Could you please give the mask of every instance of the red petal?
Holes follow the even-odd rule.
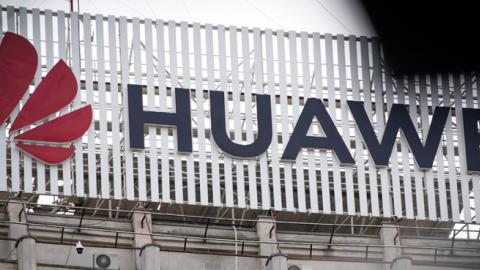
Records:
[[[14,139],[17,140],[39,141],[46,142],[55,142],[60,143],[69,142],[82,136],[90,126],[92,119],[92,109],[90,105],[86,106],[52,120],[16,136]]]
[[[16,143],[17,147],[28,153],[32,156],[46,163],[51,164],[57,164],[62,162],[69,158],[73,154],[75,149],[73,146],[69,147],[60,147],[48,146],[36,145],[24,144]]]
[[[63,60],[60,60],[48,73],[25,104],[10,128],[10,132],[21,128],[44,118],[61,109],[71,102],[77,93],[77,83],[74,75],[70,69]]]
[[[19,35],[8,32],[6,32],[0,45],[0,125],[4,123],[4,122],[15,107],[26,91],[33,78],[37,67],[38,57],[35,49],[27,39]]]

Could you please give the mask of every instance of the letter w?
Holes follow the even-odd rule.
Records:
[[[424,169],[428,169],[432,167],[433,161],[437,151],[450,108],[446,107],[436,107],[433,115],[429,131],[424,144],[422,144],[415,127],[405,105],[401,104],[393,104],[391,110],[381,142],[380,144],[374,130],[365,110],[363,102],[355,101],[348,101],[348,104],[357,125],[367,146],[371,156],[377,166],[387,166],[391,155],[392,150],[396,140],[398,130],[401,130],[408,144],[419,167]]]

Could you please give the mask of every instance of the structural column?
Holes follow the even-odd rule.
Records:
[[[17,266],[19,270],[33,270],[37,269],[36,250],[36,240],[29,232],[27,223],[25,206],[21,201],[12,199],[8,202],[7,209],[9,220],[11,222],[9,226],[9,238],[17,240],[10,245],[12,250],[16,250],[16,252],[11,254],[16,254],[17,260]]]
[[[137,249],[135,252],[135,256],[136,268],[140,270],[160,270],[160,250],[159,246],[154,244],[151,236],[152,230],[152,226],[151,213],[147,212],[144,212],[144,209],[139,209],[139,211],[135,211],[132,216],[132,225],[135,233],[134,238],[134,244]]]
[[[281,251],[276,243],[277,239],[276,233],[276,229],[274,221],[271,217],[265,216],[259,216],[256,227],[257,227],[257,236],[259,241],[261,242],[259,246],[259,255],[266,258],[260,259],[260,269],[275,270],[287,270],[288,266],[287,261],[287,256],[281,253]]]
[[[411,258],[407,256],[402,256],[402,253],[400,241],[400,236],[399,229],[397,224],[392,222],[383,222],[382,227],[380,232],[380,236],[384,246],[383,251],[383,260],[386,264],[385,265],[385,270],[412,270]]]

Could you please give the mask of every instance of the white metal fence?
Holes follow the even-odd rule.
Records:
[[[64,59],[71,67],[81,87],[71,108],[77,108],[82,104],[93,104],[95,121],[80,142],[76,142],[76,155],[61,165],[45,165],[19,152],[8,136],[8,125],[0,126],[0,190],[121,199],[170,202],[218,206],[387,217],[393,216],[431,220],[480,221],[480,176],[467,174],[462,136],[456,137],[462,121],[459,109],[463,107],[478,108],[479,84],[476,73],[441,74],[401,77],[392,76],[384,66],[380,44],[376,38],[314,34],[182,23],[144,19],[32,10],[2,6],[0,20],[1,31],[17,32],[31,40],[39,54],[39,66],[30,91],[59,59]],[[366,109],[378,133],[382,133],[392,103],[408,103],[412,120],[417,123],[420,136],[425,140],[433,108],[440,104],[452,108],[432,170],[418,170],[405,139],[399,137],[388,167],[378,169],[371,159],[346,104],[347,99],[365,101]],[[191,88],[194,152],[189,155],[176,154],[174,145],[175,129],[148,127],[145,138],[146,151],[131,151],[128,146],[126,123],[126,91],[128,82],[144,85],[144,102],[148,110],[175,111],[171,89],[176,87]],[[324,100],[328,110],[356,161],[356,167],[341,167],[330,151],[303,150],[294,163],[284,163],[279,159],[307,97],[316,97]],[[254,94],[267,93],[272,96],[273,140],[268,152],[253,160],[240,160],[221,154],[210,138],[208,90],[228,91],[229,129],[235,142],[252,143],[257,128]],[[471,195],[477,210],[476,220],[468,209]],[[314,127],[313,132],[318,133],[320,128]]]

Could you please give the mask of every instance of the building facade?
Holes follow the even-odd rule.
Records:
[[[3,234],[0,247],[2,269],[318,269],[344,269],[355,267],[366,269],[478,269],[480,249],[478,220],[480,209],[480,179],[476,165],[478,127],[479,91],[478,73],[396,75],[389,70],[378,38],[287,31],[96,15],[9,7],[1,7],[0,25],[4,43],[7,31],[26,38],[37,52],[38,64],[29,88],[0,129],[0,192],[3,209],[1,223]],[[29,152],[21,147],[19,133],[40,128],[46,120],[36,121],[16,132],[11,128],[14,120],[60,59],[66,63],[74,76],[78,90],[70,105],[46,116],[49,121],[89,104],[93,111],[92,122],[85,134],[72,143],[76,151],[63,162],[44,162],[45,153]],[[50,134],[56,138],[77,125],[73,122]],[[62,88],[53,86],[47,96],[60,98]],[[75,245],[79,240],[85,248],[79,255]],[[7,74],[1,74],[3,82],[10,79]],[[14,70],[14,66],[4,66],[5,71]]]

